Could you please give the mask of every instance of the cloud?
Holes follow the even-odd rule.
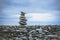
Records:
[[[26,16],[29,22],[30,21],[36,21],[34,22],[38,21],[37,22],[41,21],[45,22],[46,20],[46,22],[50,21],[54,21],[55,20],[57,16],[56,16],[52,13],[27,13]],[[7,18],[17,18],[17,19],[21,16],[18,14],[14,14],[16,15],[12,15]],[[59,16],[58,15],[58,17],[59,17]]]
[[[56,0],[10,0],[5,3],[8,4],[9,7],[9,5],[12,6],[17,7],[15,6],[20,7],[34,8],[42,9],[45,10],[43,9],[47,10],[45,9],[50,10],[56,10],[57,8],[57,4]],[[6,6],[7,6],[7,5],[6,4]]]
[[[39,25],[37,24],[57,24],[58,23],[56,19],[57,19],[57,15],[56,17],[53,13],[28,13],[26,14],[27,22],[29,25],[35,24]],[[12,25],[13,24],[14,25],[18,25],[20,15],[15,15],[17,14],[9,16],[8,15],[7,19],[1,19],[3,20],[3,24]],[[12,22],[13,22],[13,23],[12,24]]]
[[[3,14],[0,15],[0,16],[2,16],[2,19],[0,18],[1,20],[3,20],[3,22],[5,22],[4,24],[6,23],[6,24],[9,24],[10,23],[11,24],[12,22],[14,22],[13,24],[19,23],[16,21],[19,20],[19,16],[21,11],[23,11],[26,12],[26,17],[27,17],[28,21],[27,21],[28,23],[32,22],[33,25],[36,22],[38,24],[38,22],[41,22],[41,23],[44,24],[44,22],[53,22],[51,24],[54,23],[56,21],[56,24],[60,17],[60,13],[59,13],[60,11],[56,9],[58,9],[57,1],[56,0],[6,0],[4,4],[4,8],[2,9],[2,12]],[[9,20],[9,22],[7,20]],[[18,19],[16,20],[16,19]],[[3,15],[4,14],[4,15]],[[10,20],[11,20],[11,21]],[[14,21],[15,20],[15,21]],[[6,21],[6,22],[5,21]],[[42,23],[43,22],[43,23]]]
[[[29,20],[27,21],[31,21],[34,22],[32,21],[36,22],[40,22],[38,21],[42,22],[46,22],[53,21],[55,20],[55,16],[54,16],[50,13],[30,13],[25,15],[28,17],[29,16],[31,17],[27,19]]]

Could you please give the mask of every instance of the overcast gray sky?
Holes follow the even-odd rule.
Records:
[[[1,3],[2,0],[0,0],[0,24],[9,25],[20,25],[18,24],[19,20],[19,16],[21,11],[26,12],[26,16],[28,21],[27,20],[27,25],[51,25],[49,24],[53,25],[57,25],[55,24],[60,25],[60,11],[59,13],[60,9],[60,4],[59,6],[60,0],[5,0],[2,2]],[[1,6],[1,4],[2,4],[2,5]]]

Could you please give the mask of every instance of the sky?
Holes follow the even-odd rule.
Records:
[[[26,13],[27,25],[60,25],[60,7],[59,3],[60,5],[60,0],[0,0],[0,25],[19,25],[19,20],[20,22],[19,17],[20,13],[21,15],[21,11],[25,12]]]

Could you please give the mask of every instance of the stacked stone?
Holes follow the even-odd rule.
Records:
[[[20,21],[19,23],[21,27],[26,27],[24,26],[28,23],[26,23],[27,19],[26,20],[25,13],[23,12],[21,12]]]

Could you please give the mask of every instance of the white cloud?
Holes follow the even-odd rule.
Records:
[[[30,13],[26,14],[26,16],[28,21],[37,22],[46,22],[53,21],[57,18],[51,13]],[[18,19],[20,15],[14,14],[16,15],[12,15],[8,17],[10,18],[17,18]]]
[[[42,21],[43,22],[54,21],[55,17],[50,13],[30,13],[25,15],[28,17],[30,16],[30,18],[28,18],[28,21],[38,22]]]

